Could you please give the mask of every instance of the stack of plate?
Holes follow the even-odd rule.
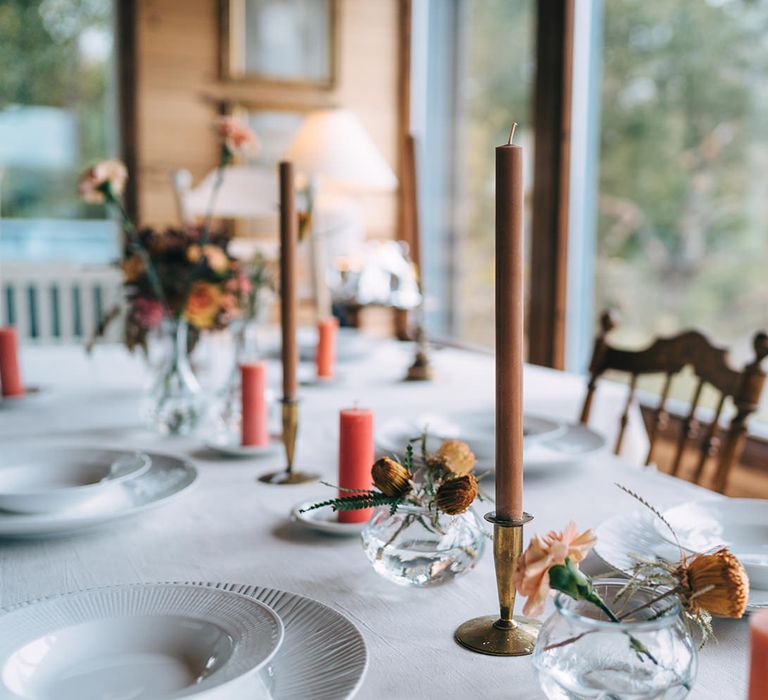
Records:
[[[100,525],[139,513],[164,503],[187,489],[196,479],[196,468],[181,460],[170,456],[117,450],[52,446],[48,447],[16,447],[3,450],[0,456],[0,537],[29,537],[64,534],[88,527]]]
[[[34,699],[87,700],[106,698],[154,699],[164,697],[227,698],[237,700],[314,698],[332,700],[352,697],[360,685],[367,666],[367,651],[361,634],[347,618],[316,601],[278,590],[231,584],[127,584],[83,591],[40,600],[9,609],[0,618],[0,696]]]
[[[756,499],[714,498],[708,500],[682,503],[661,514],[671,526],[675,534],[660,520],[647,511],[628,515],[618,515],[599,526],[596,531],[598,541],[594,551],[607,563],[618,570],[630,571],[637,556],[648,558],[660,557],[669,561],[677,561],[681,555],[681,547],[686,554],[708,552],[725,545],[740,559],[750,580],[750,595],[747,610],[768,607],[768,501]]]
[[[479,470],[493,469],[495,461],[495,418],[492,410],[470,412],[455,412],[443,414],[423,414],[413,418],[400,418],[385,423],[378,431],[376,437],[377,448],[381,454],[402,456],[406,443],[424,432],[428,434],[427,449],[432,452],[446,439],[461,439],[468,443],[478,460]],[[524,445],[526,470],[535,470],[566,462],[570,463],[605,448],[605,439],[586,426],[569,424],[543,417],[526,414],[524,418]]]

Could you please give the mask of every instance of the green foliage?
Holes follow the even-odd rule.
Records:
[[[764,39],[768,30],[768,3],[763,0],[728,0],[720,3],[697,0],[607,0],[604,4],[603,71],[602,83],[598,241],[597,307],[614,306],[627,309],[623,338],[628,342],[692,325],[716,332],[721,340],[739,340],[766,323],[764,271],[768,258],[764,202],[768,199],[764,170],[768,165],[768,121],[764,117],[768,102],[768,46]],[[763,288],[762,302],[754,291]]]
[[[5,216],[60,218],[104,218],[104,207],[82,204],[77,200],[76,183],[79,171],[93,162],[115,154],[116,132],[114,103],[116,95],[111,54],[104,58],[85,49],[89,41],[111,40],[113,33],[113,0],[0,0],[0,112],[15,106],[39,106],[63,109],[73,113],[77,126],[75,147],[80,159],[70,171],[17,166],[9,168],[3,184],[3,212]],[[1,138],[13,138],[13,134],[0,134]]]

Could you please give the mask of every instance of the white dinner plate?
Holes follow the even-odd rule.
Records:
[[[371,340],[354,328],[339,328],[337,337],[336,350],[336,359],[341,362],[345,362],[363,358],[369,355],[371,347]],[[297,333],[297,341],[300,359],[307,362],[315,362],[316,356],[318,337],[316,328],[300,328]]]
[[[424,414],[414,419],[394,419],[383,424],[376,432],[376,443],[379,453],[396,455],[402,457],[408,440],[415,438],[425,429],[429,430],[428,450],[434,452],[445,439],[456,438],[465,440],[478,458],[478,470],[490,470],[494,468],[495,442],[493,415],[486,411],[440,414]],[[577,424],[571,425],[534,415],[524,415],[524,444],[526,468],[539,469],[574,461],[604,449],[606,443],[603,437],[586,426]]]
[[[211,586],[249,596],[266,604],[280,616],[284,626],[284,636],[282,644],[268,667],[259,672],[273,700],[345,700],[354,696],[362,684],[367,667],[368,656],[364,638],[356,626],[344,615],[315,600],[284,591],[241,584],[202,583],[197,585]],[[242,700],[254,700],[262,695],[255,691],[253,695],[243,695]]]
[[[330,506],[301,512],[318,501],[314,500],[300,503],[293,508],[291,513],[293,521],[307,529],[325,534],[344,537],[359,537],[368,522],[350,523],[343,523],[338,521],[338,514]]]
[[[13,396],[2,396],[0,393],[0,408],[4,407],[9,408],[25,406],[32,402],[36,402],[43,398],[50,396],[43,388],[36,386],[26,386],[24,394]]]
[[[683,547],[692,552],[703,552],[726,546],[742,563],[749,577],[751,586],[757,589],[768,590],[768,501],[759,499],[742,499],[722,498],[680,504],[664,512],[665,519],[670,523]],[[654,523],[658,533],[665,539],[674,542],[671,531],[657,518]]]
[[[72,508],[98,497],[113,489],[120,483],[145,473],[150,467],[150,458],[144,453],[96,448],[51,446],[53,447],[14,447],[0,451],[0,509],[14,512],[41,513]]]
[[[265,445],[261,446],[245,446],[241,444],[241,437],[239,433],[231,432],[222,432],[204,439],[204,445],[210,450],[227,457],[238,458],[255,458],[273,455],[279,452],[283,449],[283,444],[281,440],[274,436],[270,436],[269,442]]]
[[[655,517],[649,511],[640,511],[625,515],[617,515],[603,522],[595,531],[597,542],[594,550],[597,555],[610,566],[626,573],[630,572],[635,561],[633,555],[648,558],[660,557],[672,562],[678,561],[681,555],[680,550],[659,535],[655,528]],[[768,591],[751,589],[747,609],[752,610],[768,607]]]
[[[186,491],[197,479],[197,470],[188,462],[173,456],[155,453],[147,453],[151,461],[150,468],[146,473],[117,485],[114,490],[77,508],[53,513],[23,514],[0,512],[0,538],[19,538],[44,537],[70,534],[77,531],[103,525],[139,514],[162,505]]]
[[[216,689],[235,691],[245,677],[256,674],[275,654],[283,638],[283,624],[277,613],[256,599],[229,591],[184,584],[125,584],[61,595],[17,606],[0,617],[0,688],[14,697],[42,700],[95,700],[105,698],[140,700],[154,700],[158,698],[203,696]]]

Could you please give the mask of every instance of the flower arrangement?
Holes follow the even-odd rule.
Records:
[[[716,551],[689,555],[680,547],[680,561],[671,562],[658,558],[651,560],[636,557],[637,562],[630,576],[611,602],[621,604],[622,612],[616,614],[596,591],[592,579],[579,569],[579,565],[598,540],[591,530],[580,532],[572,521],[563,532],[550,532],[543,536],[534,536],[520,558],[514,579],[516,591],[527,599],[523,611],[525,615],[538,616],[543,612],[547,598],[552,591],[558,591],[576,600],[586,601],[595,605],[613,622],[618,624],[634,620],[638,612],[669,599],[671,605],[659,614],[679,603],[683,618],[690,627],[700,628],[702,646],[712,635],[711,616],[741,618],[745,613],[749,592],[749,582],[744,568],[735,556],[725,548]],[[630,604],[633,596],[640,588],[657,592],[649,601],[634,607]],[[656,509],[639,496],[620,486],[625,491],[651,510],[674,533],[673,529]],[[628,634],[631,647],[640,655],[655,660],[637,639]],[[558,647],[577,640],[579,636],[558,643]]]
[[[121,263],[128,307],[124,341],[130,349],[140,346],[146,350],[148,334],[166,319],[186,320],[194,331],[190,339],[192,346],[200,331],[223,329],[234,317],[251,314],[260,286],[268,283],[263,262],[257,261],[247,264],[237,260],[228,252],[229,236],[210,231],[218,192],[223,182],[226,168],[237,153],[256,146],[259,142],[249,128],[226,116],[215,124],[220,144],[220,159],[207,213],[202,225],[198,227],[186,226],[159,231],[149,228],[138,229],[124,209],[121,199],[128,176],[127,168],[118,160],[103,161],[88,169],[79,181],[80,196],[88,203],[105,203],[119,214],[125,234],[125,248]],[[110,310],[97,328],[97,336],[103,334],[107,324],[118,315],[117,310]]]
[[[136,237],[152,268],[146,267],[142,255],[129,245],[121,265],[128,308],[126,323],[126,344],[132,349],[137,346],[145,347],[147,334],[160,325],[165,318],[185,319],[196,332],[225,328],[239,312],[239,297],[250,284],[250,280],[240,268],[240,263],[227,252],[228,239],[223,236],[209,236],[208,242],[201,246],[202,229],[190,227],[186,228],[171,228],[158,232],[148,228],[140,230]],[[157,279],[158,292],[152,281],[154,275]]]
[[[476,457],[466,443],[453,439],[444,441],[434,453],[427,452],[427,436],[423,435],[407,444],[405,458],[401,463],[396,457],[383,457],[374,463],[371,470],[372,479],[376,488],[317,503],[304,510],[310,510],[330,506],[335,511],[360,509],[379,506],[388,506],[393,513],[403,506],[416,506],[429,514],[432,527],[438,527],[438,514],[460,515],[469,509],[476,498],[483,498],[473,471],[476,464]],[[414,442],[420,443],[420,456],[416,457],[413,447]],[[423,517],[413,513],[412,518]]]

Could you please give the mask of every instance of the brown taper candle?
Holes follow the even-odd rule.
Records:
[[[298,222],[295,201],[295,185],[293,163],[282,161],[279,165],[280,229],[280,285],[283,377],[283,400],[292,400],[296,398],[297,388],[297,373],[298,353],[296,335],[296,283],[297,267],[296,262],[297,252]]]
[[[496,311],[496,514],[501,520],[521,519],[523,511],[523,363],[524,341],[524,250],[523,227],[523,148],[512,143],[513,129],[509,143],[496,148]]]

